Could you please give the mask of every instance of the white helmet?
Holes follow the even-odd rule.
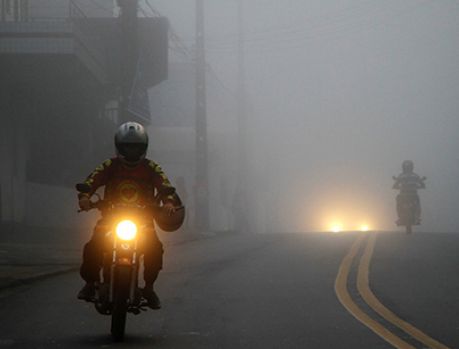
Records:
[[[119,127],[115,135],[115,145],[118,158],[126,164],[132,166],[139,164],[145,157],[148,145],[148,136],[143,126],[136,122],[126,122]]]

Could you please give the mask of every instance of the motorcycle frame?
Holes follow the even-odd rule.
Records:
[[[113,303],[114,299],[114,289],[115,285],[116,269],[122,267],[129,267],[131,270],[131,277],[129,289],[129,298],[128,300],[129,304],[133,304],[135,299],[135,293],[137,286],[139,268],[138,247],[138,238],[135,239],[132,248],[130,245],[130,258],[124,257],[126,256],[119,257],[118,249],[120,244],[123,249],[122,244],[117,237],[116,234],[113,234],[112,257],[110,268],[109,300],[110,303]]]

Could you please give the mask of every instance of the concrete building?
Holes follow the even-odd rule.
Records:
[[[82,220],[76,217],[77,208],[73,186],[87,175],[92,168],[113,153],[113,133],[121,118],[118,112],[118,102],[124,73],[131,70],[132,97],[128,108],[142,110],[143,106],[138,104],[135,94],[159,83],[167,77],[167,36],[168,24],[165,18],[139,18],[138,29],[139,57],[129,68],[123,65],[123,48],[121,44],[119,18],[114,16],[119,12],[113,0],[32,0],[0,0],[0,146],[0,157],[2,161],[0,176],[0,220],[4,226],[72,227]],[[129,118],[149,123],[148,114],[133,112]]]

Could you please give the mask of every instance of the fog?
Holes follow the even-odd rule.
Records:
[[[455,218],[459,193],[458,129],[459,55],[459,5],[452,1],[297,1],[251,0],[243,2],[245,35],[244,40],[248,120],[248,170],[251,211],[258,229],[292,231],[328,229],[332,221],[340,221],[347,228],[352,229],[365,222],[375,229],[394,229],[395,207],[391,176],[400,173],[402,160],[411,159],[415,162],[415,172],[428,177],[426,190],[420,193],[423,210],[423,231],[457,231],[458,223]],[[207,60],[227,87],[236,94],[237,86],[237,2],[225,0],[206,1],[206,36]],[[151,2],[169,19],[172,27],[191,46],[194,36],[194,1],[157,1]],[[218,129],[218,122],[209,115],[209,123]]]

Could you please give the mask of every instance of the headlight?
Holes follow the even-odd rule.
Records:
[[[343,231],[343,226],[341,225],[343,224],[337,223],[331,225],[331,232],[335,233],[339,233]]]
[[[133,240],[136,236],[137,232],[137,228],[136,224],[129,220],[125,220],[118,223],[118,224],[116,228],[116,233],[118,237],[122,240],[127,241]]]

